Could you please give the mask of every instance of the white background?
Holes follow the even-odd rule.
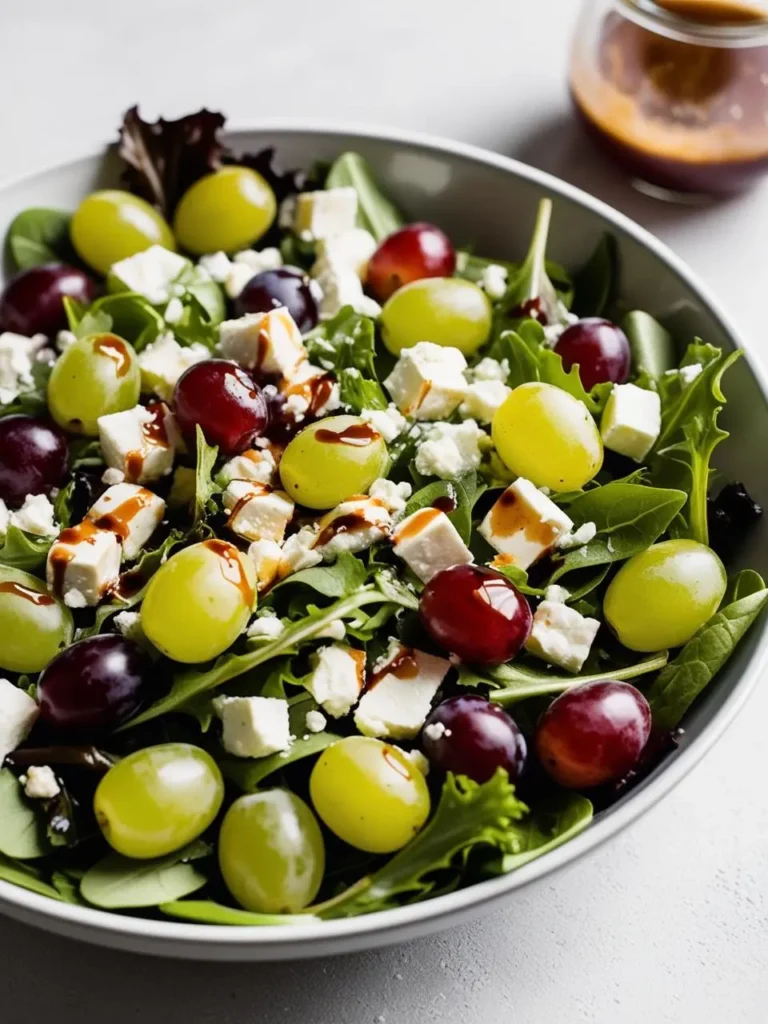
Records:
[[[384,951],[298,965],[201,965],[156,961],[75,944],[0,918],[0,1018],[4,1024],[55,1022],[242,1024],[253,1021],[341,1024],[552,1022],[556,1024],[765,1021],[768,1002],[768,812],[765,781],[768,687],[764,684],[722,742],[664,803],[613,843],[555,880],[526,891],[503,911],[439,937]],[[636,195],[616,171],[602,163],[572,125],[565,84],[568,42],[576,14],[577,0],[388,0],[374,4],[349,0],[122,0],[0,0],[0,181],[91,150],[113,138],[122,110],[140,100],[145,114],[175,116],[207,104],[241,124],[280,115],[354,119],[419,129],[484,145],[550,169],[624,210],[671,244],[708,281],[738,323],[748,344],[766,352],[768,185],[729,203],[693,210],[666,206]]]

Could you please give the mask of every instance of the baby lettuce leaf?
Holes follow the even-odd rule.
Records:
[[[618,275],[618,254],[615,238],[605,233],[600,240],[587,261],[574,277],[574,287],[573,312],[580,317],[599,316],[604,315],[615,295]]]
[[[480,847],[496,849],[501,857],[520,851],[520,840],[511,825],[526,814],[528,807],[518,799],[505,771],[500,769],[486,783],[478,784],[464,776],[448,775],[443,785],[440,800],[432,819],[413,840],[375,873],[361,880],[344,893],[310,909],[323,918],[348,917],[390,908],[424,899],[437,889],[444,891],[458,887],[469,854]]]
[[[354,367],[349,367],[342,370],[338,375],[341,402],[350,408],[352,412],[359,415],[364,409],[384,410],[389,406],[385,393],[377,381],[364,378],[358,369]]]
[[[539,205],[530,247],[526,256],[516,273],[509,278],[505,293],[500,302],[501,314],[513,318],[526,316],[526,305],[536,299],[539,303],[547,324],[555,324],[562,321],[566,311],[547,272],[546,263],[546,250],[553,205],[551,199],[542,199]]]
[[[747,574],[740,574],[732,586],[735,599],[720,609],[694,636],[682,649],[675,659],[659,674],[647,694],[651,710],[654,729],[663,732],[676,728],[691,705],[729,658],[739,642],[768,602],[768,590],[757,573],[747,569]]]
[[[338,157],[329,170],[324,188],[352,187],[356,190],[358,197],[358,225],[370,231],[376,240],[380,242],[405,224],[405,219],[390,200],[384,196],[376,182],[371,169],[363,157],[354,152],[345,152]]]
[[[44,568],[48,552],[55,538],[35,536],[24,532],[14,525],[10,525],[8,529],[2,544],[0,544],[0,564],[37,574]]]
[[[669,332],[647,312],[640,310],[633,310],[626,314],[621,323],[621,327],[628,339],[631,351],[633,369],[639,374],[643,373],[653,380],[659,379],[668,371],[675,368],[677,362],[673,338]]]
[[[41,873],[29,864],[16,861],[0,853],[0,879],[41,895],[47,896],[55,900],[64,901],[64,897],[55,888],[45,881]]]
[[[577,525],[593,521],[597,528],[597,534],[590,543],[566,553],[551,578],[552,583],[574,570],[622,561],[645,549],[662,535],[686,502],[686,494],[680,490],[657,488],[618,480],[585,492],[572,500],[568,508],[568,513]]]
[[[212,901],[200,900],[182,900],[161,904],[158,908],[164,915],[205,924],[229,926],[251,926],[304,925],[320,919],[308,913],[292,915],[268,914],[255,913],[238,908],[229,907]]]
[[[338,373],[347,368],[355,368],[368,378],[378,379],[375,368],[375,332],[374,323],[372,319],[356,312],[351,306],[344,306],[335,317],[320,325],[307,335],[304,341],[310,360],[323,368]]]
[[[505,855],[488,867],[492,873],[505,874],[517,869],[568,841],[588,826],[593,818],[593,806],[587,798],[578,794],[560,792],[532,810],[522,821],[516,822],[510,826],[518,841],[518,852]]]
[[[9,769],[0,769],[0,853],[21,860],[31,859],[42,856],[48,852],[43,821],[32,805],[24,796],[21,784]]]
[[[71,217],[70,213],[54,209],[40,208],[30,208],[23,211],[16,216],[9,227],[6,239],[8,249],[16,268],[20,270],[44,264],[58,262],[72,263],[78,261],[70,240],[69,230]]]
[[[454,481],[436,481],[427,485],[414,493],[407,504],[402,517],[406,517],[423,508],[433,506],[437,500],[447,498],[455,503],[455,509],[447,515],[466,544],[469,542],[472,528],[472,510],[477,498],[485,489],[484,485],[478,485],[476,472],[469,472]]]
[[[194,513],[193,520],[195,524],[203,521],[207,514],[216,508],[212,504],[212,499],[215,494],[220,493],[220,489],[213,480],[213,470],[218,454],[218,448],[208,444],[199,423],[196,428],[196,445],[197,453],[195,483]]]
[[[363,562],[348,552],[342,552],[333,564],[316,566],[305,569],[291,575],[273,588],[273,593],[291,586],[306,585],[326,597],[341,598],[354,594],[365,584],[368,574]]]
[[[579,675],[558,675],[544,667],[540,669],[518,662],[502,665],[492,668],[475,668],[464,665],[460,666],[458,681],[461,685],[472,687],[482,685],[491,687],[490,700],[505,706],[533,697],[553,697],[575,686],[608,678],[618,680],[628,680],[663,669],[669,659],[666,651],[650,656],[636,664],[621,668],[607,668],[601,672],[592,672]]]
[[[70,303],[68,317],[71,330],[80,338],[101,330],[110,330],[131,343],[136,351],[140,351],[148,344],[156,340],[159,334],[166,329],[164,319],[143,296],[132,292],[123,292],[115,294],[108,294],[95,301],[87,310]],[[94,331],[97,322],[99,326]]]
[[[82,879],[80,889],[82,897],[90,904],[107,909],[150,907],[177,900],[201,888],[209,880],[193,862],[210,855],[210,847],[199,839],[186,847],[164,857],[148,860],[134,860],[115,853],[110,853],[86,872]]]

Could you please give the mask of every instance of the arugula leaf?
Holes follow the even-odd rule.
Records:
[[[158,909],[169,916],[207,924],[229,926],[264,926],[294,924],[306,924],[319,919],[308,913],[292,915],[288,914],[261,914],[227,906],[210,901],[200,900],[185,900],[159,904]]]
[[[201,888],[209,879],[191,862],[211,854],[210,847],[199,839],[186,847],[164,857],[147,860],[130,859],[117,853],[110,853],[86,872],[82,879],[80,889],[82,897],[92,905],[107,909],[149,907],[177,900]]]
[[[676,366],[675,346],[672,336],[661,324],[645,311],[635,310],[626,314],[621,323],[621,327],[629,341],[632,357],[632,366],[637,373],[644,373],[654,380],[661,378],[667,371]]]
[[[356,312],[351,306],[344,306],[336,316],[318,326],[303,339],[310,361],[319,365],[324,369],[331,369],[339,373],[343,370],[351,367],[358,370],[368,378],[377,379],[375,367],[375,327],[372,319]]]
[[[358,369],[354,367],[349,367],[342,370],[338,375],[341,402],[350,408],[352,412],[359,415],[364,409],[383,410],[387,409],[388,403],[385,393],[377,381],[364,378]]]
[[[345,152],[339,156],[331,166],[326,179],[325,188],[352,187],[356,190],[358,197],[358,225],[370,231],[376,240],[380,242],[405,224],[405,220],[400,212],[381,192],[375,180],[371,169],[362,156],[354,152]]]
[[[506,874],[547,853],[571,839],[589,825],[593,817],[593,806],[585,796],[573,793],[558,793],[537,807],[521,821],[512,824],[511,829],[518,839],[518,852],[504,855],[501,859],[490,867],[491,873]]]
[[[554,324],[562,321],[566,311],[546,270],[546,249],[553,205],[551,199],[542,199],[539,204],[531,244],[525,259],[515,274],[510,277],[505,293],[499,303],[503,314],[513,318],[527,315],[527,305],[535,300],[539,303],[546,323]]]
[[[306,585],[326,597],[340,598],[354,594],[365,584],[368,573],[363,562],[348,552],[344,552],[339,555],[334,563],[329,565],[319,565],[302,570],[287,577],[273,588],[273,593],[292,585]]]
[[[603,315],[613,299],[616,290],[618,271],[618,253],[615,237],[605,233],[600,240],[587,261],[574,277],[574,289],[573,312],[580,317]]]
[[[733,585],[734,594],[744,594],[720,609],[688,642],[673,661],[660,674],[646,695],[651,707],[653,725],[656,730],[665,731],[676,728],[691,705],[729,658],[739,642],[768,602],[768,588],[764,586],[754,591],[757,574],[750,572],[750,577],[739,583],[738,578]]]
[[[45,208],[28,208],[17,215],[11,223],[6,238],[6,243],[10,254],[17,268],[21,270],[48,263],[61,262],[70,264],[78,262],[71,243],[69,231],[71,216],[68,212]]]
[[[15,861],[0,853],[0,879],[26,889],[62,902],[65,898],[52,886],[43,879],[42,873],[28,864]]]
[[[478,485],[476,472],[469,472],[454,481],[435,481],[415,492],[409,500],[403,513],[404,518],[423,508],[432,506],[441,499],[447,499],[455,503],[453,511],[446,513],[465,543],[469,543],[472,527],[472,509],[477,499],[485,489],[485,484]]]
[[[523,817],[528,807],[518,799],[505,771],[500,769],[486,783],[478,784],[464,776],[447,775],[434,816],[420,833],[380,869],[337,897],[310,909],[325,919],[354,916],[417,901],[429,896],[438,886],[444,891],[446,885],[455,888],[461,881],[462,870],[470,853],[481,846],[496,849],[502,856],[519,852],[520,840],[510,825]]]
[[[8,768],[2,768],[0,772],[0,853],[21,860],[31,859],[42,856],[48,852],[43,823],[34,808],[24,797],[22,785]]]
[[[595,522],[598,533],[586,546],[568,551],[550,578],[552,583],[575,570],[624,560],[645,549],[661,536],[686,502],[686,494],[682,491],[658,488],[621,481],[616,481],[586,491],[569,503],[568,513],[576,523]]]
[[[662,669],[668,662],[668,652],[660,652],[632,665],[621,668],[607,668],[603,671],[561,676],[543,667],[539,669],[517,662],[490,668],[476,668],[465,665],[460,666],[458,681],[461,685],[472,687],[482,685],[492,687],[488,698],[497,703],[507,706],[532,697],[555,696],[575,686],[604,679],[625,680],[636,678]]]
[[[0,546],[0,564],[24,570],[33,574],[37,574],[44,568],[48,552],[55,538],[35,536],[24,532],[14,525],[10,525],[8,529],[3,542]]]
[[[218,454],[218,448],[208,444],[199,423],[196,427],[196,447],[197,453],[195,477],[195,493],[193,523],[197,524],[203,520],[209,512],[215,510],[211,503],[214,495],[222,490],[215,484],[212,474]]]

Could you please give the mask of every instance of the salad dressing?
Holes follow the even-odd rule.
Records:
[[[144,445],[169,449],[170,445],[165,424],[165,408],[162,403],[153,403],[147,406],[147,412],[152,414],[152,418],[142,423],[141,428]],[[125,459],[126,479],[130,482],[136,482],[142,474],[146,457],[144,449],[136,449],[127,453]]]
[[[205,547],[212,551],[219,557],[220,571],[226,580],[236,586],[242,595],[247,607],[252,608],[254,600],[254,591],[246,576],[237,548],[229,542],[214,538],[202,542]]]
[[[137,514],[143,509],[151,505],[153,498],[153,493],[144,488],[142,488],[112,511],[92,520],[96,529],[113,532],[121,541],[125,541],[130,533],[130,524]],[[107,496],[102,500],[108,500]]]
[[[391,675],[399,679],[410,679],[418,677],[419,671],[418,663],[413,649],[406,647],[401,647],[397,654],[388,662],[370,675],[366,689],[370,690],[385,677]]]
[[[427,525],[441,514],[442,510],[434,506],[420,510],[409,517],[402,527],[396,531],[395,538],[395,543],[400,543],[405,540],[418,536]]]
[[[491,529],[494,535],[501,537],[507,537],[522,531],[529,542],[539,544],[543,546],[551,546],[558,537],[558,531],[554,525],[531,517],[524,504],[519,501],[514,491],[506,490],[494,505],[491,511]]]
[[[116,366],[116,374],[117,378],[124,377],[132,367],[132,357],[123,340],[114,335],[106,334],[96,339],[93,347],[95,352],[112,360]]]
[[[452,495],[443,495],[445,496],[440,496],[433,501],[431,507],[446,514],[449,514],[455,511],[457,507],[457,503],[455,497]]]
[[[63,591],[64,581],[67,567],[74,557],[76,545],[83,543],[93,543],[94,537],[101,531],[91,519],[86,519],[75,526],[66,528],[60,533],[49,554],[49,563],[52,575],[52,590],[60,596]]]
[[[324,428],[317,430],[314,436],[319,442],[330,444],[344,444],[357,447],[366,447],[379,439],[381,435],[367,423],[352,424],[341,431],[336,431]]]
[[[37,606],[44,606],[51,605],[55,603],[54,599],[49,594],[40,592],[27,587],[20,583],[13,581],[4,581],[0,583],[0,593],[10,593],[32,603]]]

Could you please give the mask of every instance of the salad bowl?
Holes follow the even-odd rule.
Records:
[[[633,222],[596,199],[550,175],[486,150],[422,135],[350,126],[266,121],[255,127],[227,132],[226,141],[236,152],[275,147],[283,166],[308,168],[316,163],[331,163],[342,151],[358,152],[373,170],[382,189],[396,206],[440,227],[460,246],[504,260],[515,260],[527,247],[533,212],[542,199],[553,199],[556,208],[547,253],[563,267],[583,266],[607,232],[614,239],[621,276],[621,295],[628,309],[645,309],[677,336],[702,339],[729,352],[744,346],[714,296],[668,248]],[[330,955],[404,941],[459,924],[495,906],[512,903],[517,891],[574,862],[608,840],[650,808],[677,784],[720,736],[746,700],[768,659],[768,635],[762,617],[742,640],[725,666],[687,715],[673,750],[636,784],[595,815],[589,827],[564,844],[511,872],[423,901],[348,919],[226,928],[215,925],[114,914],[74,902],[58,902],[0,879],[0,910],[20,920],[77,939],[150,954],[214,960],[271,960]],[[721,422],[732,438],[717,449],[714,464],[726,480],[746,481],[752,497],[761,505],[768,503],[768,478],[758,438],[768,436],[768,383],[762,368],[749,349],[728,374],[728,403]],[[93,189],[118,187],[119,172],[111,152],[77,160],[0,187],[0,228],[4,233],[19,211],[29,207],[74,208]],[[768,570],[768,535],[762,522],[750,534],[728,571],[747,566],[763,574]]]

